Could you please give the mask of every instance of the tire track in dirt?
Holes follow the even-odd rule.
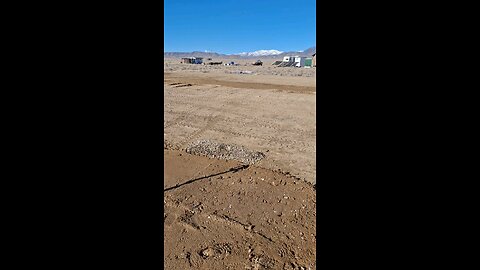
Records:
[[[188,144],[197,139],[208,139],[212,136],[227,135],[231,138],[237,138],[243,141],[251,141],[250,147],[256,148],[261,147],[258,151],[270,151],[266,160],[261,161],[261,164],[265,163],[265,167],[274,168],[282,168],[295,176],[315,182],[315,170],[313,161],[313,168],[306,168],[302,170],[295,170],[296,164],[309,164],[298,158],[292,161],[285,160],[295,148],[297,154],[302,154],[306,157],[315,155],[315,139],[316,131],[307,125],[303,129],[292,125],[279,124],[274,121],[233,109],[241,106],[236,99],[222,103],[226,106],[217,106],[209,104],[211,97],[202,95],[186,95],[181,97],[171,97],[169,105],[174,111],[169,111],[169,115],[176,115],[174,123],[170,120],[165,129],[169,135],[173,127],[179,127],[177,136],[167,138],[182,138],[175,143],[177,149],[185,149]],[[207,112],[215,112],[217,116],[213,125],[211,117],[213,113],[205,114]],[[175,108],[189,108],[188,111],[175,111]],[[184,100],[195,100],[194,104]],[[261,129],[260,133],[250,129]]]
[[[188,83],[200,85],[216,85],[235,88],[242,89],[270,90],[277,90],[290,91],[293,93],[308,93],[310,94],[316,92],[316,87],[305,86],[291,85],[277,84],[267,83],[251,82],[247,82],[209,78],[200,77],[194,76],[197,74],[191,74],[187,77],[179,75],[167,73],[164,73],[165,78],[173,79],[176,81],[186,84]]]
[[[214,114],[212,113],[211,115],[207,117],[207,124],[201,128],[201,129],[190,134],[186,139],[181,142],[180,143],[181,149],[185,149],[189,143],[193,142],[196,139],[204,133],[205,131],[210,130],[211,130],[214,125],[220,120],[219,117],[215,116],[211,116]]]
[[[216,131],[221,133],[225,132],[235,136],[244,136],[257,139],[272,141],[277,141],[282,142],[285,144],[299,144],[303,146],[303,147],[307,147],[307,144],[298,140],[290,140],[288,139],[265,135],[259,136],[253,135],[246,131],[243,133],[225,129],[219,128],[211,128],[208,130]],[[250,122],[255,123],[259,126],[264,129],[272,129],[271,134],[278,134],[279,130],[285,129],[286,128],[279,125],[276,125],[259,119],[249,117],[252,119]],[[215,123],[221,122],[225,123],[229,123],[234,122],[234,119],[227,116],[222,117],[218,116],[218,118]],[[304,130],[292,127],[288,127],[288,131],[297,133],[299,137],[307,132]],[[183,112],[171,112],[174,114],[184,115],[176,119],[180,120],[185,120],[186,117]],[[188,124],[182,124],[182,126],[193,128],[199,128]],[[241,114],[237,114],[240,118],[248,116]],[[315,134],[309,134],[305,134],[311,136]],[[235,114],[235,113],[228,112],[231,114]],[[179,124],[179,120],[176,124]],[[222,111],[221,109],[219,110],[217,111]],[[203,129],[202,133],[205,131]]]
[[[186,117],[196,110],[196,108],[192,108],[186,112],[176,112],[172,111],[168,113],[173,114],[181,115],[171,120],[171,124],[164,125],[164,129],[166,129],[177,124],[182,121],[186,119]]]
[[[251,119],[250,122],[253,123],[259,123],[262,127],[269,128],[276,130],[278,130],[286,127],[263,120],[257,117],[252,117],[251,115],[239,113],[240,112],[235,112],[230,109],[219,107],[209,106],[207,105],[203,107],[203,109],[216,110],[214,111],[222,112],[226,119],[230,115],[238,116],[239,119]],[[303,129],[290,126],[289,125],[288,129],[295,132],[300,133],[304,133],[308,132],[308,129]],[[185,105],[183,106],[191,105],[191,103],[185,102],[177,101],[175,102],[179,105]],[[182,112],[171,112],[174,114],[182,114]],[[234,119],[231,116],[230,119]],[[232,106],[235,104],[231,104]],[[193,109],[192,112],[194,111]]]

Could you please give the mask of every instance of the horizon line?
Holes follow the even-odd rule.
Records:
[[[228,55],[235,55],[243,53],[250,53],[248,52],[227,53],[223,53],[214,51],[204,50],[182,51],[165,51],[164,49],[164,53],[198,53],[196,52],[205,53],[214,53]],[[253,51],[251,52],[263,51],[274,50],[279,51],[283,53],[290,52],[304,52],[304,51],[315,47],[316,49],[316,45],[315,45],[301,51],[293,50],[283,51],[275,49],[262,49]]]

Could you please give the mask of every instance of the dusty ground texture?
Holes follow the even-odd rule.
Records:
[[[251,165],[247,167],[236,161],[221,160],[191,155],[182,151],[165,150],[164,215],[164,269],[316,269],[315,254],[316,231],[315,217],[316,200],[314,188],[308,183],[283,174]]]
[[[285,68],[273,66],[271,64],[277,60],[283,60],[280,58],[272,60],[270,59],[261,59],[265,63],[261,66],[254,66],[250,64],[256,61],[253,59],[214,59],[211,61],[227,63],[232,61],[239,64],[239,66],[227,66],[217,65],[213,66],[205,65],[193,65],[181,64],[179,59],[167,59],[164,60],[164,68],[165,72],[171,72],[180,71],[185,72],[192,71],[204,73],[213,73],[234,74],[246,70],[251,71],[253,75],[274,75],[278,77],[307,77],[314,78],[316,73],[316,68]],[[211,62],[205,59],[204,59],[205,62]]]
[[[242,145],[254,151],[262,152],[267,156],[256,165],[276,170],[280,169],[315,184],[316,154],[316,106],[315,77],[292,77],[268,75],[232,74],[212,71],[211,73],[205,74],[193,71],[178,71],[164,74],[164,136],[166,143],[177,149],[185,149],[190,143],[200,140],[213,140],[222,143]],[[296,70],[307,70],[298,68],[282,68]],[[188,68],[196,65],[182,64]]]
[[[315,84],[314,69],[283,68],[244,66],[229,67],[180,64],[166,61],[164,78],[164,155],[165,159],[164,204],[164,232],[165,240],[164,263],[165,269],[316,269],[315,256],[316,229],[315,218],[316,201],[314,184],[316,175],[315,156],[316,149]],[[246,74],[234,73],[235,70],[252,72]]]

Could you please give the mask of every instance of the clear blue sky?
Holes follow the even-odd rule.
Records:
[[[228,54],[244,52],[250,52],[263,49],[274,49],[282,51],[300,51],[316,45],[316,0],[172,0],[165,0],[164,17],[164,52],[173,52],[209,51]]]

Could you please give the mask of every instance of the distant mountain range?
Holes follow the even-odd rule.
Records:
[[[238,55],[243,56],[263,56],[278,55],[283,53],[282,51],[274,50],[257,50],[259,51],[251,52],[243,52],[238,54]]]
[[[164,52],[164,57],[167,58],[197,57],[210,58],[226,58],[224,59],[233,58],[259,58],[280,59],[287,55],[297,56],[295,55],[311,57],[316,51],[316,45],[303,51],[294,51],[284,52],[276,50],[261,50],[253,52],[244,52],[236,54],[231,54],[229,55],[225,54],[221,54],[213,52],[202,52],[198,51],[190,52]]]

